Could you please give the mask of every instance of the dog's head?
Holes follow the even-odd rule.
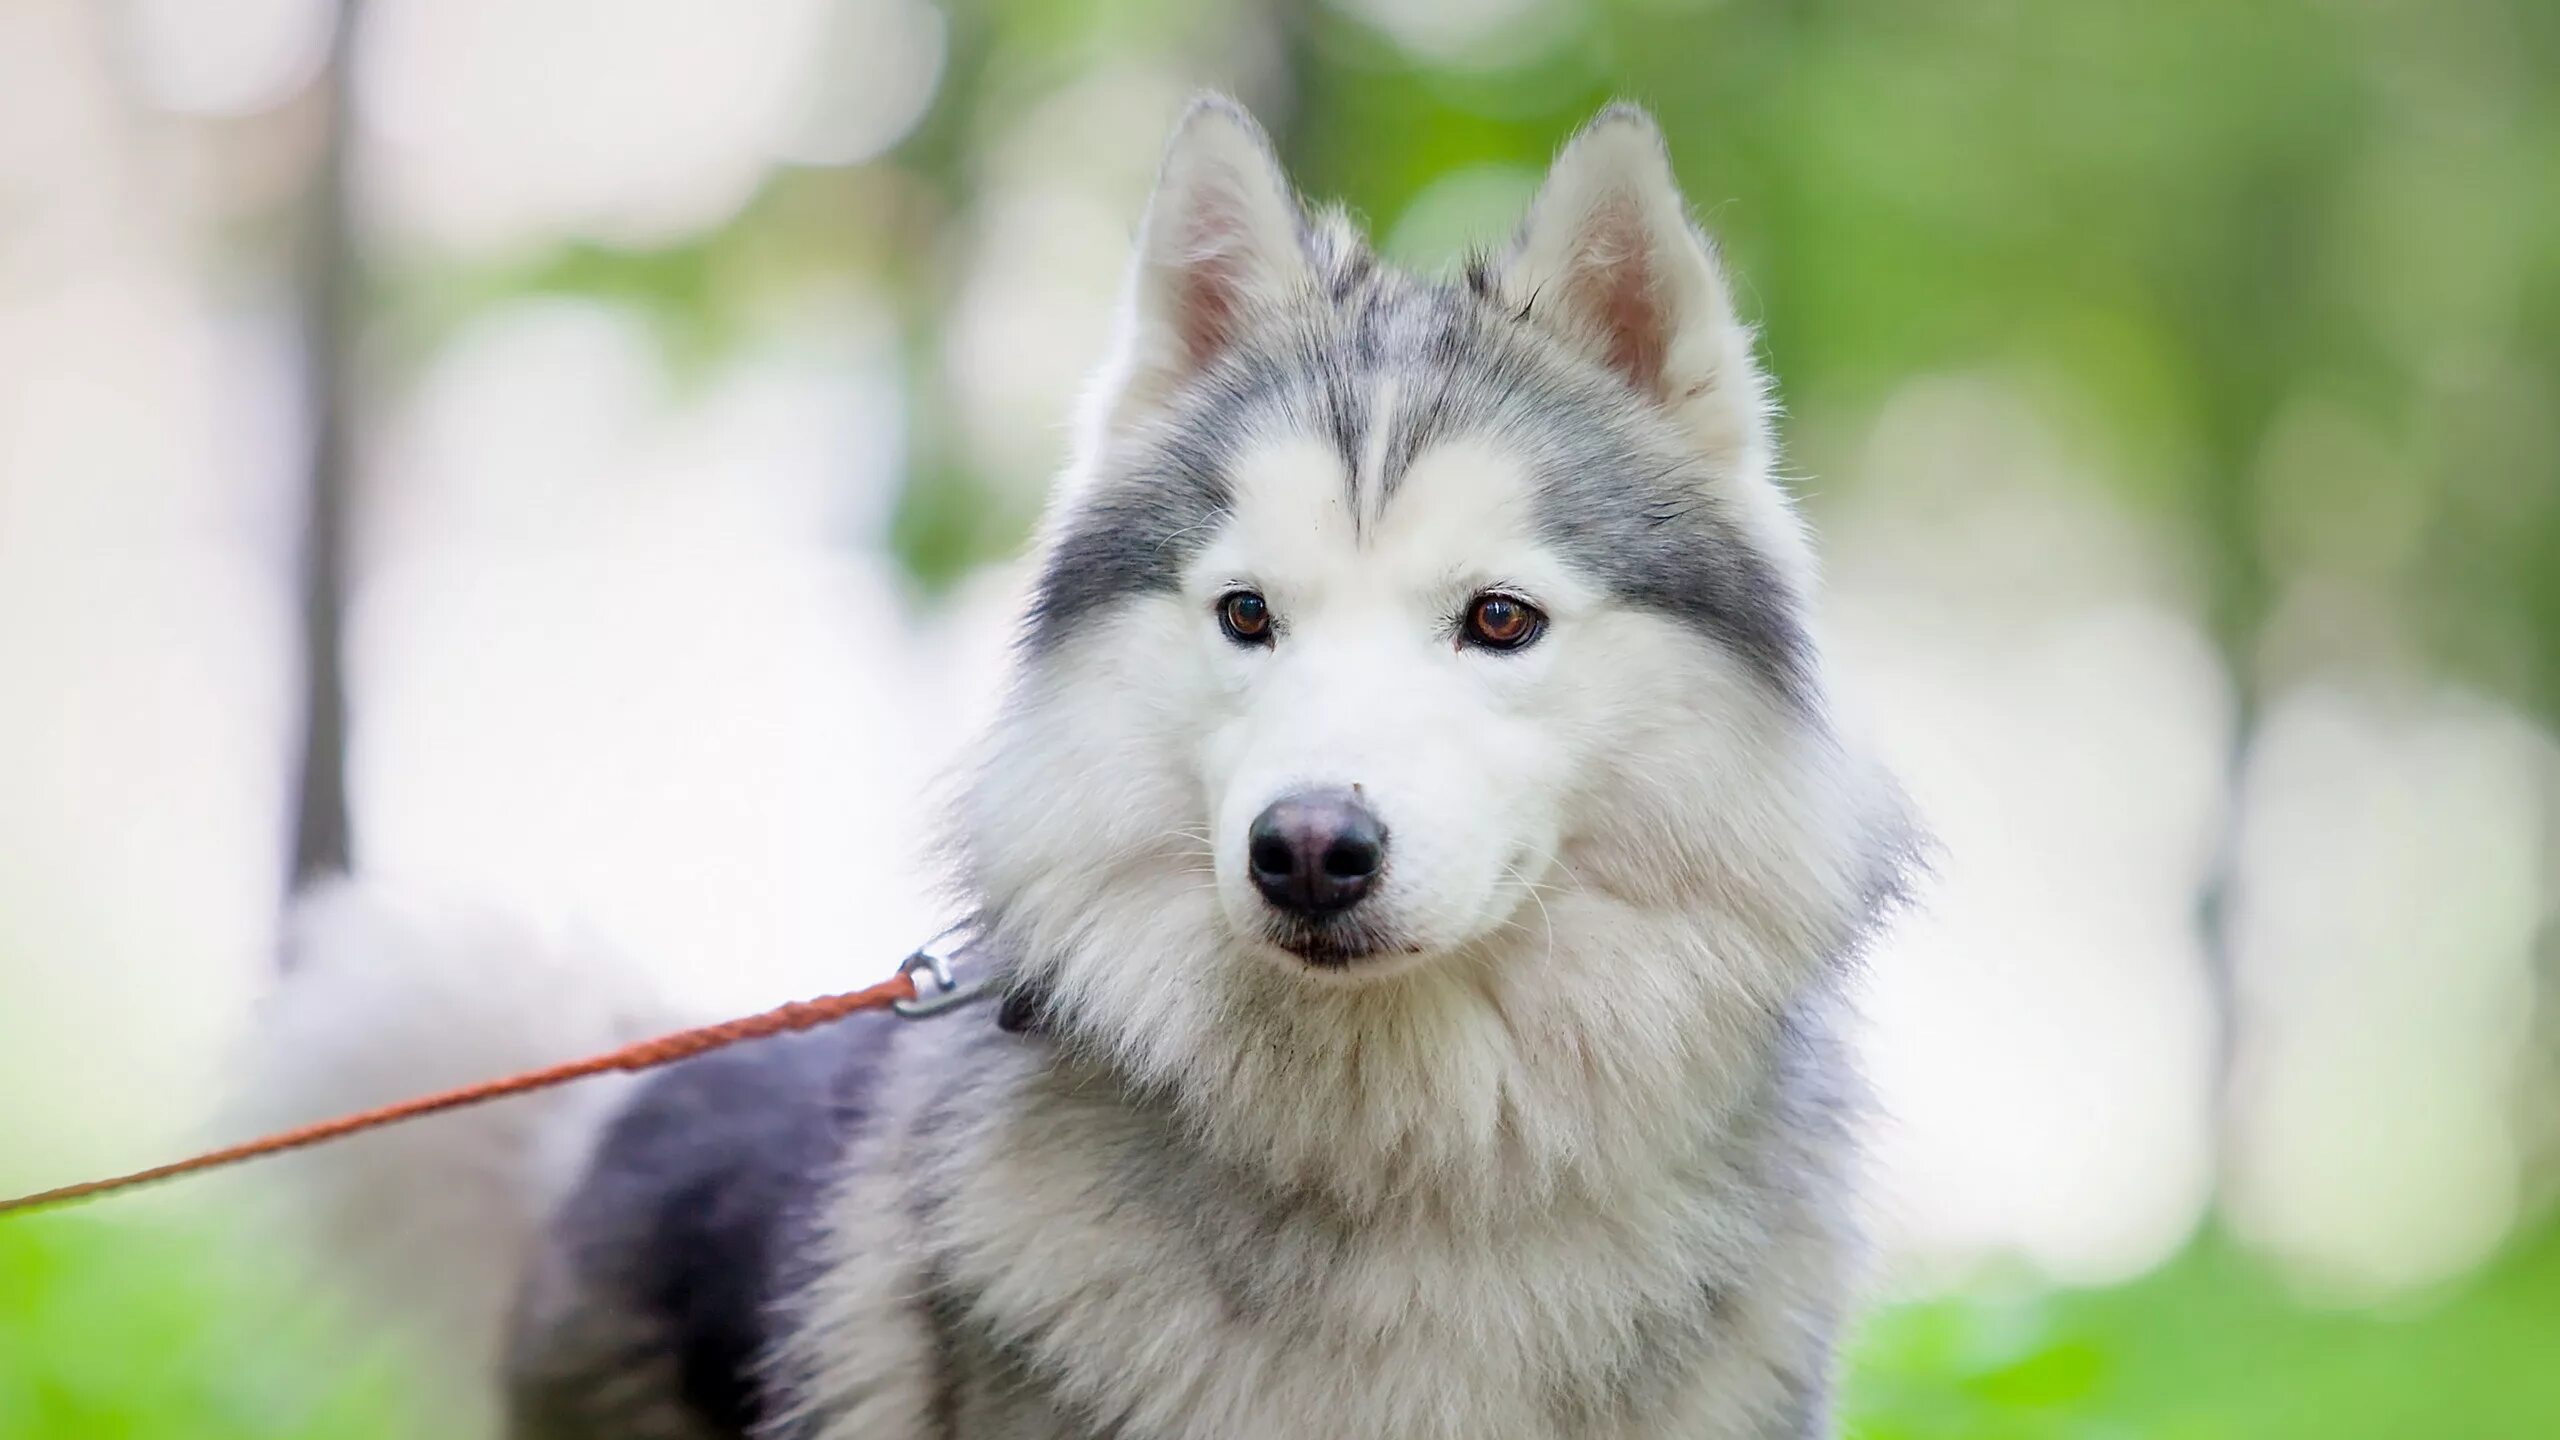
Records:
[[[1138,968],[1257,968],[1312,986],[1376,984],[1449,966],[1552,964],[1564,916],[1718,909],[1813,946],[1868,888],[1851,791],[1827,728],[1805,607],[1811,555],[1773,474],[1766,386],[1711,249],[1690,223],[1655,125],[1636,109],[1611,109],[1564,149],[1509,249],[1438,282],[1377,262],[1341,217],[1302,209],[1253,121],[1228,104],[1204,100],[1182,120],[1141,230],[1118,344],[1054,506],[1015,691],[963,817],[974,884],[1031,951],[1087,957],[1053,979],[1076,991],[1111,991]]]

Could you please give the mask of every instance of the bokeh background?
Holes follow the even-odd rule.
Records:
[[[933,778],[990,701],[1025,540],[1170,119],[1195,85],[1232,89],[1263,115],[1304,188],[1354,205],[1392,256],[1434,266],[1506,233],[1557,142],[1614,96],[1654,107],[1699,215],[1724,241],[1789,408],[1789,469],[1828,546],[1830,626],[1852,694],[1939,833],[1938,875],[1873,966],[1866,1051],[1887,1111],[1875,1168],[1889,1284],[1853,1362],[1848,1428],[1866,1437],[2540,1437],[2560,1427],[2560,120],[2560,8],[2539,0],[2233,0],[2207,5],[1930,0],[0,0],[0,1191],[148,1161],[196,1139],[272,960],[293,854],[306,613],[296,559],[317,496],[346,517],[342,625],[353,848],[363,868],[598,931],[708,1011],[867,980],[938,921],[920,856]],[[408,1435],[397,1360],[315,1316],[235,1234],[168,1194],[0,1227],[0,1437]]]

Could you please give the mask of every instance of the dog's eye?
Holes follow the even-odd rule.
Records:
[[[1533,642],[1543,633],[1547,618],[1534,607],[1516,597],[1495,593],[1476,596],[1469,606],[1461,634],[1461,643],[1498,651],[1518,650]]]
[[[1225,594],[1218,603],[1217,612],[1221,626],[1228,639],[1240,645],[1253,646],[1269,645],[1273,640],[1270,608],[1262,595],[1249,590],[1237,590]]]

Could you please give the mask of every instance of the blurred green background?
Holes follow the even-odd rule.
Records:
[[[4,1182],[37,1183],[176,1143],[171,1096],[192,1096],[254,992],[277,894],[290,530],[312,416],[343,412],[372,522],[358,547],[397,601],[403,536],[487,531],[529,551],[700,480],[655,452],[604,497],[542,488],[621,429],[713,414],[662,449],[790,457],[775,516],[877,582],[929,651],[1027,537],[1166,122],[1195,84],[1235,90],[1265,118],[1303,188],[1351,204],[1391,255],[1432,266],[1502,236],[1559,140],[1614,97],[1655,110],[1695,207],[1724,246],[1787,403],[1790,469],[1833,548],[1848,655],[1877,658],[1887,738],[1948,844],[1948,920],[1879,964],[1880,1087],[1907,1135],[1886,1150],[1887,1234],[1889,1290],[1852,1357],[1844,1427],[1864,1437],[2531,1437],[2560,1435],[2560,844],[2560,7],[2538,0],[2032,4],[2021,0],[769,0],[403,0],[366,4],[341,45],[334,3],[0,0],[0,390],[0,626],[0,752],[0,969]],[[349,1327],[320,1324],[254,1253],[177,1205],[0,1223],[0,1437],[385,1436],[408,1433],[397,1370]],[[232,751],[107,751],[78,708],[92,688],[120,715],[208,706]],[[201,788],[202,756],[258,756],[177,842],[75,826]],[[140,594],[173,615],[245,616],[266,649],[206,652],[160,610],[76,644],[58,637]],[[143,537],[173,512],[236,567],[142,585]],[[646,400],[562,414],[541,384],[638,354]],[[817,421],[762,430],[751,379],[813,355]],[[438,847],[386,778],[359,836],[413,861]],[[1929,1029],[1939,982],[1988,1004],[2014,1048]],[[534,498],[449,480],[503,432]],[[133,677],[98,658],[138,633],[195,657]],[[1948,737],[2040,688],[2062,697],[1969,749]],[[86,1017],[115,1004],[164,1024],[133,1052]],[[515,354],[506,336],[567,313],[585,340]],[[2123,824],[2044,818],[2036,797],[2056,787]],[[2083,989],[2031,988],[2118,943]],[[316,337],[303,326],[332,285],[350,302]],[[1943,1078],[2018,1055],[1996,1087]]]

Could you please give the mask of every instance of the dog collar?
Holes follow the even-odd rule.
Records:
[[[898,969],[913,982],[915,997],[896,1001],[891,1007],[899,1016],[912,1019],[925,1018],[969,1005],[989,994],[996,984],[993,968],[980,962],[978,940],[971,935],[972,923],[965,920],[945,930],[910,953]]]

